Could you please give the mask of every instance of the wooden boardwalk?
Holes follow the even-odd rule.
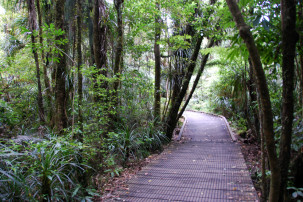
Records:
[[[222,118],[202,113],[192,112],[186,112],[187,124],[183,134],[191,139],[183,144],[174,144],[164,151],[160,158],[152,162],[138,173],[137,177],[133,178],[128,182],[129,190],[122,190],[118,191],[120,198],[115,200],[128,201],[203,201],[207,202],[230,201],[258,201],[258,197],[254,188],[252,182],[239,146],[236,142],[232,142],[225,123]]]

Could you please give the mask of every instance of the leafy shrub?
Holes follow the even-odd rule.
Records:
[[[14,111],[12,106],[8,103],[2,100],[0,100],[0,112],[1,110],[0,117],[0,123],[2,123],[6,124],[10,126],[13,126],[17,124],[20,120],[20,115],[16,112]]]
[[[116,133],[109,133],[107,139],[106,137],[105,143],[106,147],[111,155],[115,157],[119,164],[125,166],[127,162],[131,159],[140,159],[148,156],[150,152],[157,150],[162,150],[163,143],[168,142],[168,140],[164,133],[158,128],[155,126],[153,121],[152,121],[143,126],[139,126],[136,124],[132,125],[131,127],[127,125],[122,125],[118,128]]]
[[[303,131],[303,120],[301,117],[300,119],[297,113],[294,120],[293,131],[293,136],[292,149],[293,149],[298,152],[299,152],[302,147],[303,149],[303,135],[302,137]]]
[[[84,198],[84,191],[79,182],[79,178],[82,174],[85,166],[81,164],[79,160],[81,156],[80,151],[82,147],[80,143],[61,137],[49,137],[51,138],[37,143],[29,142],[22,145],[11,142],[5,145],[0,145],[1,150],[0,155],[1,164],[0,165],[0,199],[6,201],[28,201],[47,200],[51,201],[74,200],[80,200]]]

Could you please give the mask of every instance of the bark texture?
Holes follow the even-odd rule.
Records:
[[[66,100],[66,90],[65,86],[66,82],[66,52],[67,46],[64,44],[59,44],[58,47],[62,53],[57,55],[57,57],[59,61],[56,66],[55,75],[55,99],[56,105],[55,124],[56,130],[62,134],[63,133],[63,129],[67,127]],[[55,25],[56,29],[59,29],[64,30],[64,13],[65,1],[63,0],[57,0],[56,3],[56,10]],[[65,34],[56,37],[56,40],[62,40],[65,38]]]
[[[83,94],[82,90],[83,86],[82,82],[83,80],[83,76],[81,71],[82,67],[82,50],[81,46],[82,38],[82,28],[81,30],[82,22],[82,4],[81,0],[77,0],[77,14],[78,12],[77,19],[77,67],[78,73],[77,71],[78,81],[78,94],[79,98],[78,105],[78,121],[80,128],[81,132],[82,131],[79,135],[78,133],[78,140],[81,142],[83,142],[83,124],[82,106]]]
[[[154,95],[154,117],[156,118],[160,118],[161,102],[161,93],[160,89],[161,79],[161,62],[160,45],[157,43],[160,41],[161,33],[161,22],[160,13],[161,15],[160,8],[160,4],[158,3],[156,3],[156,9],[157,9],[159,13],[156,14],[155,21],[155,38],[154,47],[155,67],[155,76]]]
[[[269,198],[269,202],[274,202],[278,201],[279,197],[279,191],[281,182],[279,161],[276,154],[276,150],[274,138],[273,123],[273,118],[269,93],[268,87],[265,75],[260,58],[260,56],[256,46],[251,32],[249,26],[245,22],[239,8],[237,4],[234,0],[226,0],[227,4],[236,24],[239,31],[240,36],[244,41],[249,52],[253,66],[258,89],[260,94],[261,108],[263,116],[262,124],[268,153],[269,160],[271,173],[271,178]]]
[[[300,99],[301,103],[300,102],[302,110],[303,108],[303,53],[301,53],[300,58],[300,73],[299,78],[300,76],[300,91],[301,89],[300,93],[301,101]],[[299,46],[303,47],[303,36],[301,36],[300,44],[302,44]],[[302,118],[303,116],[303,109],[302,111]]]
[[[43,68],[44,86],[45,84],[46,95],[48,107],[51,107],[51,89],[50,80],[48,76],[47,69],[47,64],[48,64],[45,60],[45,53],[42,47],[41,51],[41,57]],[[36,1],[38,16],[39,34],[39,41],[41,45],[43,48],[43,43],[42,28],[42,15],[41,11],[40,0],[38,0]],[[52,110],[53,109],[49,109],[50,113]],[[52,118],[50,117],[49,117],[50,120]],[[51,112],[50,115],[51,116]]]
[[[260,131],[260,124],[259,117],[258,106],[254,106],[258,102],[257,96],[257,92],[255,80],[254,78],[253,67],[250,59],[248,59],[249,65],[249,79],[247,83],[247,87],[249,92],[250,102],[250,106],[253,106],[253,107],[252,111],[254,119],[253,130],[255,134],[255,135],[258,139],[259,142],[261,140]]]
[[[252,106],[254,103],[258,103],[258,106],[254,107],[253,109],[254,121],[254,125],[255,131],[260,142],[261,154],[261,174],[262,172],[261,181],[261,187],[262,193],[261,200],[262,202],[266,202],[267,201],[268,191],[268,186],[266,174],[266,164],[267,154],[265,148],[265,140],[263,130],[263,123],[259,120],[263,120],[263,116],[261,108],[260,110],[261,104],[260,93],[258,93],[255,85],[255,81],[252,63],[250,58],[248,59],[249,65],[249,76],[250,78],[248,83],[248,87],[250,96],[250,101]]]
[[[290,157],[291,150],[292,130],[293,122],[294,100],[293,96],[294,86],[294,79],[295,65],[294,63],[296,47],[296,43],[298,39],[298,35],[296,31],[296,0],[281,0],[281,9],[282,31],[282,74],[283,82],[282,105],[282,132],[280,140],[280,153],[279,158],[281,170],[281,182],[279,196],[279,200],[280,202],[284,201],[284,194],[286,190],[288,174],[288,170],[291,156]]]
[[[28,0],[28,4],[29,20],[29,24],[31,32],[32,32],[31,37],[32,46],[32,50],[34,57],[36,69],[36,75],[38,91],[37,99],[38,107],[38,111],[41,124],[43,124],[45,123],[45,119],[43,103],[42,92],[41,84],[40,73],[39,59],[37,49],[35,46],[36,44],[36,37],[35,37],[33,32],[35,32],[37,27],[37,15],[35,7],[35,3],[34,0]]]
[[[101,73],[104,77],[107,77],[107,41],[106,39],[108,28],[106,24],[107,19],[106,8],[104,0],[95,0],[94,3],[94,8],[93,31],[94,53],[97,72],[94,76],[95,80],[97,80],[98,77]],[[103,80],[104,81],[96,81],[95,87],[97,89],[102,88],[106,89],[107,87],[107,82]],[[99,100],[98,96],[97,96],[96,100]],[[101,85],[99,85],[99,82],[101,82]]]
[[[298,72],[300,83],[300,96],[299,94],[300,100],[300,105],[302,110],[303,108],[303,37],[302,33],[299,37],[299,44],[298,48],[299,58],[300,67],[298,67]],[[303,19],[303,2],[301,1],[299,1],[298,11],[298,15],[299,19]],[[301,115],[303,118],[303,109]]]
[[[114,83],[114,105],[117,106],[118,106],[118,90],[120,82],[121,66],[122,57],[123,47],[123,27],[122,8],[123,0],[115,0],[114,2],[116,11],[117,13],[117,34],[118,32],[117,40],[117,44],[115,54],[114,74],[116,78],[115,82]]]
[[[93,4],[92,0],[88,0],[88,3],[86,11],[86,22],[88,26],[88,34],[90,55],[90,59],[89,63],[91,67],[92,66],[95,64],[94,47],[93,32],[94,31],[93,26],[93,20],[90,14],[94,10],[93,8]]]

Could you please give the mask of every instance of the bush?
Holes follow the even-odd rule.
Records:
[[[4,201],[29,201],[46,200],[50,201],[71,200],[80,200],[85,198],[84,194],[86,190],[79,184],[79,176],[82,176],[85,166],[80,162],[82,145],[79,143],[69,139],[60,137],[50,137],[49,140],[44,140],[37,143],[29,142],[21,145],[11,142],[5,145],[1,144],[0,161],[0,198]]]
[[[131,126],[126,125],[122,125],[118,128],[116,133],[109,133],[108,137],[105,141],[106,147],[110,154],[111,155],[117,157],[118,164],[125,166],[127,162],[131,159],[141,159],[149,155],[149,153],[158,150],[162,150],[163,143],[168,142],[168,140],[164,133],[162,133],[160,129],[154,126],[153,120],[144,126],[139,126],[135,124]]]

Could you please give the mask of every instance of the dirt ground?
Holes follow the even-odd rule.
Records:
[[[241,150],[245,160],[247,166],[251,176],[254,186],[257,191],[259,198],[261,195],[261,186],[260,182],[261,178],[261,149],[257,141],[246,141],[248,140],[242,138],[238,135],[237,134],[236,130],[233,130],[237,139],[241,146]]]

